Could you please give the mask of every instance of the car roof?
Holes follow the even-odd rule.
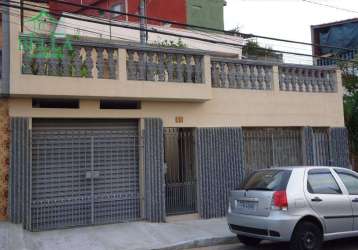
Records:
[[[273,167],[265,168],[268,169],[286,170],[303,169],[312,169],[323,168],[330,169],[334,168],[337,169],[341,169],[352,170],[350,169],[334,166],[283,166],[281,167]],[[265,170],[265,169],[261,169],[261,170]]]

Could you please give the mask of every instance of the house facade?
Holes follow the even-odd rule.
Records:
[[[316,56],[327,57],[325,58],[320,58],[316,60],[316,64],[320,66],[337,65],[339,62],[333,58],[339,58],[343,60],[353,60],[357,56],[358,50],[358,20],[357,18],[351,19],[335,22],[311,26],[312,43],[320,45],[327,45],[333,47],[313,47],[313,55]],[[353,48],[352,50],[348,50],[343,48]]]
[[[154,17],[160,19],[169,20],[174,22],[220,29],[224,29],[223,9],[227,2],[223,0],[171,0],[170,3],[166,0],[146,0],[146,13],[148,17]],[[92,9],[88,9],[81,7],[70,5],[49,0],[49,6],[52,11],[60,13],[66,12],[84,15],[95,16],[114,19],[112,20],[124,20],[132,22],[139,22],[138,18],[130,16],[111,14]],[[79,0],[77,1],[72,1],[72,3],[83,4],[100,8],[139,15],[140,0],[89,0],[84,2]],[[149,24],[160,25],[164,25],[165,23],[151,20],[147,20]],[[185,28],[185,27],[178,25],[174,25],[174,27]]]
[[[225,216],[229,191],[238,188],[244,177],[254,170],[274,166],[317,165],[331,165],[349,167],[347,137],[343,116],[341,72],[335,68],[271,63],[232,58],[204,50],[163,48],[89,37],[63,38],[43,36],[31,40],[31,35],[21,33],[17,15],[7,15],[6,8],[3,14],[3,43],[0,116],[0,141],[1,149],[0,201],[3,217],[14,223],[21,223],[25,229],[33,231],[141,220],[164,222],[173,214],[194,214],[203,219]]]

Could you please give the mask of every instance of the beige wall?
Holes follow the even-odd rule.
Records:
[[[274,83],[273,90],[268,91],[233,89],[219,89],[211,88],[210,59],[207,55],[205,59],[205,84],[158,83],[150,82],[134,82],[126,80],[126,64],[124,59],[118,61],[119,80],[105,80],[41,76],[25,75],[21,74],[21,58],[17,43],[18,26],[11,25],[11,63],[10,116],[41,117],[101,118],[129,118],[158,117],[163,119],[165,126],[210,127],[235,126],[321,126],[340,127],[344,126],[341,81],[338,71],[338,93],[321,93],[289,92],[279,91],[278,80],[278,67],[274,66]],[[32,109],[31,104],[32,96],[41,97],[64,97],[81,99],[81,108],[76,110]],[[99,101],[102,98],[134,99],[142,100],[142,110],[99,110]],[[120,49],[118,58],[125,58],[125,51]],[[183,123],[176,123],[176,117],[183,117]]]
[[[10,100],[10,116],[43,117],[100,118],[131,118],[158,117],[163,119],[165,126],[172,127],[178,126],[197,127],[211,127],[260,126],[319,126],[340,127],[344,126],[342,98],[335,93],[324,94],[312,93],[303,93],[272,91],[263,91],[220,89],[213,89],[213,99],[204,103],[143,101],[141,110],[99,110],[99,100],[81,100],[80,109],[53,109],[31,108],[32,103],[30,99],[23,99],[15,98]],[[176,123],[176,116],[183,116],[183,123]]]

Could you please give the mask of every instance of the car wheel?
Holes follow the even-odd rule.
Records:
[[[292,238],[290,244],[290,249],[293,250],[320,250],[322,245],[323,237],[321,229],[315,224],[311,222],[303,222],[298,225],[297,226],[292,236]]]
[[[251,246],[257,246],[259,243],[260,245],[261,239],[250,237],[245,236],[241,235],[237,235],[238,238],[240,242],[244,244],[244,245]]]

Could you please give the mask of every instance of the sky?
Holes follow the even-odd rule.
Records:
[[[308,0],[349,10],[347,11],[317,5],[300,0],[227,0],[227,5],[224,9],[225,25],[226,30],[239,26],[241,32],[300,41],[307,42],[311,42],[311,35],[310,26],[325,23],[358,17],[358,0]],[[269,46],[276,50],[293,51],[308,54],[312,53],[311,47],[288,43],[281,43],[265,40],[259,40],[260,44],[264,46]],[[285,62],[294,63],[301,63],[308,64],[312,62],[312,58],[289,55],[284,55]]]

